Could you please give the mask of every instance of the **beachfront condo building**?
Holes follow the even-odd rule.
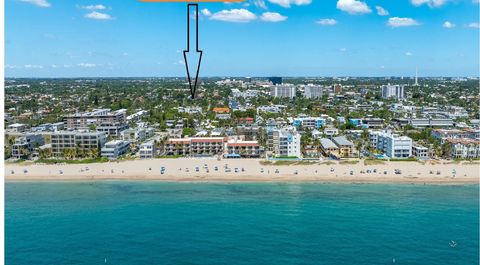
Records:
[[[271,88],[271,95],[272,97],[289,98],[294,98],[296,94],[296,89],[295,85],[291,84],[282,84],[280,85],[276,85]]]
[[[450,154],[446,154],[451,158],[472,159],[480,158],[480,140],[477,140],[465,138],[462,138],[458,139],[447,139],[446,142],[450,147],[449,150],[450,150]]]
[[[323,94],[323,86],[317,85],[309,84],[305,86],[304,91],[304,97],[310,99],[321,98]]]
[[[339,149],[337,145],[331,140],[327,138],[321,138],[320,141],[320,148],[323,155],[327,157],[334,157],[338,158],[339,156]]]
[[[139,153],[140,159],[149,159],[154,158],[157,154],[157,149],[155,143],[156,142],[152,140],[141,144],[140,146]]]
[[[77,155],[82,156],[78,153],[85,153],[90,151],[99,153],[101,149],[106,142],[106,134],[103,132],[89,132],[67,131],[59,131],[51,134],[52,155],[55,157],[64,157],[67,151],[71,152],[75,152]]]
[[[400,100],[404,99],[404,85],[394,85],[389,84],[385,85],[382,85],[381,90],[381,94],[383,99],[395,99]]]
[[[412,148],[412,156],[418,159],[428,159],[429,157],[428,152],[428,148],[423,146],[417,145],[413,145]]]
[[[352,157],[353,155],[354,148],[354,144],[350,141],[344,136],[338,136],[332,138],[333,142],[338,146],[338,153],[340,157],[345,158]]]
[[[195,137],[191,138],[174,138],[168,139],[164,146],[164,151],[165,155],[197,156],[210,156],[219,155],[223,154],[224,148],[224,144],[226,140],[224,137]]]
[[[226,144],[226,153],[224,156],[227,158],[256,158],[260,157],[263,153],[263,148],[259,145],[258,141],[231,140],[229,140]]]
[[[13,158],[18,159],[25,159],[29,157],[33,152],[35,149],[43,145],[44,144],[44,140],[41,134],[28,133],[23,136],[16,138],[14,143],[12,146],[12,152],[11,154]]]
[[[383,152],[387,157],[394,158],[407,158],[412,156],[412,147],[413,143],[412,139],[406,136],[401,136],[397,134],[392,133],[388,131],[370,131],[369,134],[370,145],[374,148],[378,150]]]
[[[106,143],[101,149],[101,156],[110,159],[117,159],[121,156],[127,154],[130,148],[130,142],[121,140],[114,140]]]
[[[68,115],[63,118],[66,128],[71,129],[88,129],[90,126],[103,127],[106,125],[111,125],[110,127],[117,125],[119,126],[126,123],[126,109],[122,109],[114,111],[112,111],[109,109],[96,109],[90,112],[81,112],[70,115]]]
[[[268,150],[270,154],[276,157],[301,157],[301,136],[292,125],[288,127],[282,128],[270,129],[267,133],[267,140]]]

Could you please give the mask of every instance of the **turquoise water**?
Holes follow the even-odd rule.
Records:
[[[459,186],[324,184],[220,184],[141,182],[105,182],[90,183],[6,183],[5,222],[6,264],[106,264],[154,264],[463,264],[479,264],[479,230],[478,185]],[[456,247],[449,246],[452,240],[456,242]]]

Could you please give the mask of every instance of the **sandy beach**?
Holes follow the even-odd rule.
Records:
[[[467,162],[455,163],[444,161],[427,162],[423,164],[418,162],[385,162],[381,164],[369,165],[362,160],[357,163],[335,162],[290,163],[282,164],[265,164],[265,160],[256,159],[224,160],[192,158],[182,158],[178,159],[160,159],[142,160],[89,164],[58,164],[54,165],[24,164],[5,164],[5,177],[6,181],[96,180],[148,180],[171,181],[226,181],[265,182],[334,182],[385,183],[446,183],[479,183],[480,173],[480,164]],[[400,174],[395,173],[395,169],[400,170]],[[162,166],[164,170],[162,175]]]

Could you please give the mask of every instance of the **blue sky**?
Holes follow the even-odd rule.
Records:
[[[200,76],[413,76],[417,67],[420,76],[479,76],[479,0],[250,0],[240,3],[199,3],[199,47],[204,51]],[[130,0],[67,1],[63,0],[5,0],[5,72],[7,77],[103,77],[152,76],[185,76],[185,68],[181,51],[186,48],[186,3],[146,3]]]

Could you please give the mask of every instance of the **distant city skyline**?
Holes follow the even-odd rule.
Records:
[[[382,77],[395,76],[414,77],[418,68],[418,77],[466,77],[479,75],[479,0],[406,0],[392,1],[370,0],[361,1],[355,0],[252,0],[239,3],[200,3],[199,28],[199,46],[204,52],[200,77],[221,76],[241,77],[245,76],[324,77],[337,76]],[[137,1],[87,1],[77,2],[54,0],[6,0],[5,5],[5,77],[185,77],[182,50],[186,48],[186,3],[144,3]]]

